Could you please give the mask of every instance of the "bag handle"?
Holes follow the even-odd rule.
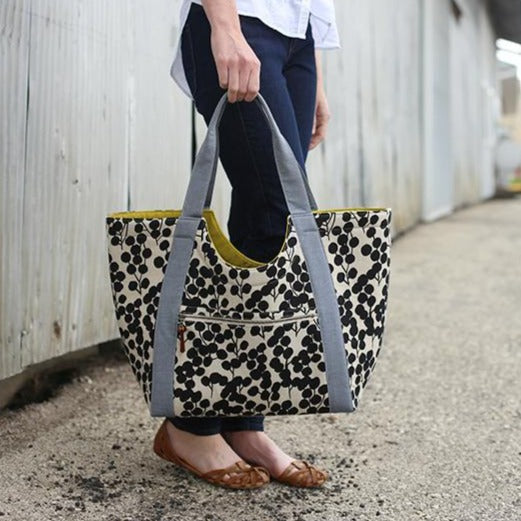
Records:
[[[295,156],[289,144],[278,127],[264,97],[259,93],[254,100],[260,107],[261,111],[267,122],[271,133],[276,168],[290,213],[308,213],[318,208],[308,182],[307,176]],[[213,192],[219,154],[219,141],[218,128],[224,111],[227,106],[227,94],[225,92],[219,101],[209,122],[206,136],[195,159],[182,209],[181,216],[196,217],[201,217],[203,208],[209,208]]]
[[[315,218],[311,210],[316,205],[306,184],[306,176],[297,174],[302,172],[291,148],[279,130],[263,97],[259,93],[257,98],[270,126],[277,169],[306,264],[319,318],[320,330],[323,346],[330,412],[354,411],[349,379],[349,365],[346,355],[339,308],[333,280],[322,241]],[[150,402],[151,416],[176,416],[173,408],[174,368],[176,357],[176,342],[178,317],[196,234],[202,215],[203,200],[209,189],[217,168],[218,152],[217,127],[223,112],[228,94],[224,94],[217,106],[208,126],[208,133],[196,158],[181,214],[176,220],[171,248],[161,288],[153,340],[152,384]]]

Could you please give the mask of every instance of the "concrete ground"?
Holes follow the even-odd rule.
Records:
[[[202,521],[247,520],[322,521],[353,520],[521,521],[521,198],[489,201],[460,211],[435,223],[421,225],[393,241],[388,316],[383,349],[358,410],[353,413],[266,418],[266,431],[291,455],[312,460],[330,471],[331,478],[323,488],[314,490],[294,489],[275,482],[264,489],[249,491],[218,488],[201,481],[151,453],[152,436],[162,420],[150,417],[127,362],[117,358],[85,364],[81,372],[47,401],[0,414],[0,519],[16,521],[77,520],[129,521],[198,520]]]

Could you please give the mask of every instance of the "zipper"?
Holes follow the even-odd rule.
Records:
[[[317,312],[313,312],[311,315],[286,317],[277,319],[252,320],[221,317],[212,317],[201,315],[179,313],[178,317],[177,338],[179,339],[180,343],[179,349],[181,353],[185,353],[185,339],[184,334],[187,328],[183,320],[198,320],[220,322],[228,322],[240,324],[249,324],[263,325],[275,323],[281,323],[304,319],[316,318],[318,316]]]
[[[184,324],[184,319],[189,320],[201,320],[205,321],[228,322],[245,324],[268,325],[272,323],[279,323],[293,321],[301,319],[316,318],[318,313],[314,312],[310,315],[285,317],[284,318],[272,319],[268,318],[261,320],[242,319],[222,317],[214,317],[192,314],[178,313],[179,320],[178,333],[181,332],[181,339],[183,339],[182,333],[186,330],[186,326]]]
[[[178,326],[177,330],[178,330],[177,336],[180,341],[180,352],[184,352],[185,351],[185,347],[184,332],[187,330],[186,326],[182,323],[181,322]]]

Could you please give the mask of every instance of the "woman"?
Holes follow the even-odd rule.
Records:
[[[229,104],[224,112],[219,128],[221,161],[232,186],[231,206],[228,227],[230,241],[247,256],[263,262],[271,260],[280,250],[284,241],[288,210],[275,166],[269,129],[256,103],[251,103],[259,92],[266,100],[278,125],[303,168],[308,152],[324,139],[329,117],[317,48],[339,48],[332,0],[315,0],[286,3],[263,0],[184,0],[181,9],[181,36],[171,71],[172,76],[187,95],[194,100],[196,108],[208,123],[221,96],[227,90]],[[252,488],[266,485],[270,477],[294,486],[320,486],[329,475],[305,461],[292,458],[264,433],[263,416],[222,417],[167,418],[155,437],[161,456],[180,465],[212,483],[234,488]]]

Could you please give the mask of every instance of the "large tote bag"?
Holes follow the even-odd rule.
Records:
[[[287,141],[283,137],[262,94],[254,98],[270,127],[277,168],[289,210],[285,240],[277,256],[265,263],[249,258],[236,249],[222,231],[210,206],[219,152],[218,125],[228,100],[226,92],[217,104],[204,141],[196,157],[182,209],[111,213],[106,219],[110,281],[118,326],[126,354],[152,416],[189,417],[308,414],[355,411],[382,347],[390,271],[391,208],[343,208],[318,210],[306,178]]]

